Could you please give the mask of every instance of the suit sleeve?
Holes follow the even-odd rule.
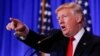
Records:
[[[29,46],[36,49],[37,50],[44,52],[49,53],[52,47],[53,43],[58,41],[60,39],[56,37],[58,36],[56,35],[55,35],[50,38],[45,40],[40,43],[37,43],[48,36],[43,35],[40,35],[30,30],[28,36],[27,34],[27,38],[24,40],[20,40]],[[49,36],[51,35],[47,35]]]

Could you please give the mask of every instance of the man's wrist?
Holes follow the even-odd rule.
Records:
[[[26,39],[29,32],[29,28],[25,25],[23,26],[25,26],[25,30],[23,32],[17,31],[13,34],[15,35],[21,39],[21,40],[25,40]]]

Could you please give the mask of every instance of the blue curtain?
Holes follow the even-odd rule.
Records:
[[[39,15],[38,15],[40,7],[40,1],[42,0],[0,0],[0,56],[24,56],[25,53],[30,47],[24,44],[18,40],[17,40],[15,36],[13,35],[14,31],[7,31],[6,28],[7,23],[10,22],[9,19],[11,17],[17,18],[19,19],[28,26],[28,27],[36,32],[37,32],[37,20]],[[99,35],[100,37],[100,24],[99,26],[100,22],[100,18],[99,20],[100,17],[99,14],[100,16],[100,10],[99,12],[100,7],[99,5],[100,1],[98,0],[89,0],[90,10],[91,8],[91,14],[90,12],[92,19],[92,24],[93,32],[95,35]],[[75,1],[73,0],[51,0],[52,17],[53,23],[53,28],[59,28],[59,27],[56,17],[55,10],[59,5],[63,3],[68,2]],[[34,51],[34,49],[30,49],[32,50],[28,51],[27,55]]]
[[[100,36],[100,9],[99,11],[100,7],[99,3],[100,5],[100,0],[89,0],[90,10],[91,13],[89,14],[91,14],[92,22],[93,34]]]

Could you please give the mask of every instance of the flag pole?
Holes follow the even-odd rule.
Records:
[[[43,25],[44,27],[44,22],[43,19],[44,21],[44,17],[45,5],[45,0],[42,0],[42,33],[44,32]],[[45,56],[45,53],[43,52],[41,52],[41,56]]]
[[[44,32],[43,25],[44,27],[44,22],[43,19],[44,21],[44,17],[45,7],[45,0],[42,0],[42,33]]]

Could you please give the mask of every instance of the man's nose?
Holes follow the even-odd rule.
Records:
[[[60,24],[64,23],[64,22],[63,18],[60,18],[59,22]]]

